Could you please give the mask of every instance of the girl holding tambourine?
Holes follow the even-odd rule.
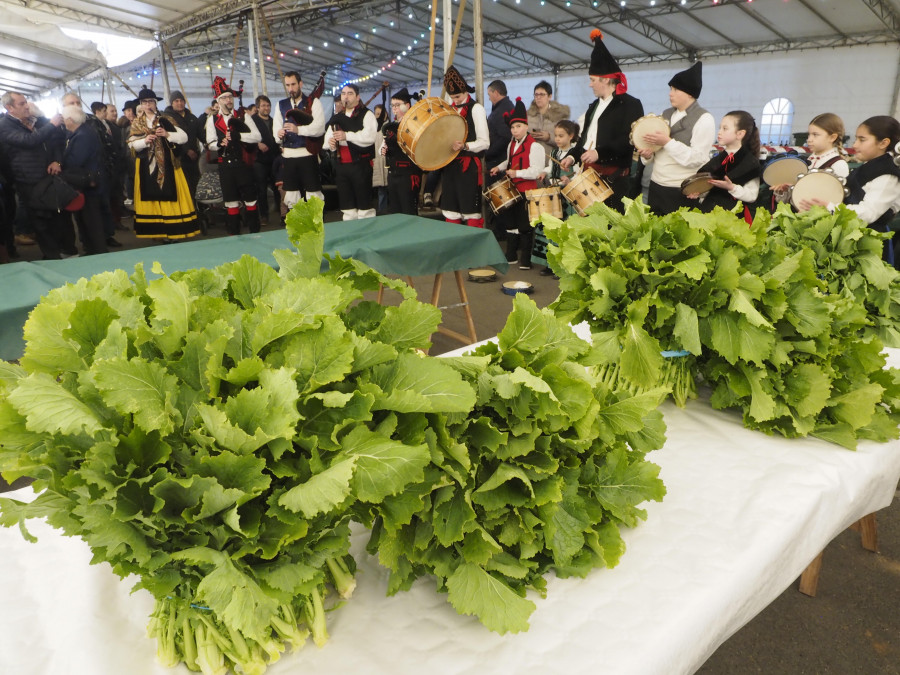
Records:
[[[845,201],[849,208],[855,211],[860,219],[868,223],[870,227],[882,232],[888,231],[893,217],[900,209],[900,169],[895,162],[894,152],[900,140],[900,122],[889,116],[875,116],[867,119],[858,127],[854,144],[855,158],[865,163],[850,173],[847,180],[848,195]],[[892,240],[885,240],[883,259],[896,267]],[[798,206],[802,212],[815,205],[823,205],[832,210],[835,206],[817,199],[801,201]]]
[[[717,137],[718,143],[725,148],[699,169],[699,173],[709,173],[713,177],[709,182],[714,187],[703,197],[699,208],[705,212],[711,212],[717,205],[729,211],[739,200],[745,204],[745,219],[751,220],[746,205],[755,202],[758,196],[760,183],[760,170],[758,157],[760,146],[759,131],[752,116],[747,111],[731,111],[722,118]],[[693,200],[701,196],[695,192],[687,196]]]
[[[808,126],[807,146],[810,153],[807,160],[810,169],[830,169],[837,177],[845,180],[849,174],[849,166],[843,144],[845,129],[843,121],[838,115],[831,113],[822,113],[813,118]],[[790,184],[772,186],[776,202],[790,202]]]

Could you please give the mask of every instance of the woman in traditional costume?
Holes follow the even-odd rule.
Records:
[[[173,145],[185,144],[189,137],[171,118],[157,112],[157,101],[162,100],[151,89],[143,88],[138,95],[138,115],[132,124],[128,143],[136,158],[134,201],[134,229],[137,237],[146,238],[181,239],[193,236],[200,232],[199,223],[189,187],[179,163],[173,153]]]

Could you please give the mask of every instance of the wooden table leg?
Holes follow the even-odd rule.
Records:
[[[464,314],[466,319],[469,336],[472,344],[478,341],[475,329],[474,323],[464,282],[461,271],[457,270],[454,272],[460,297],[463,306]]]
[[[800,577],[799,589],[801,593],[811,597],[815,597],[821,568],[824,550],[809,564]]]
[[[877,529],[876,517],[875,513],[870,513],[855,523],[853,529],[857,529],[860,533],[861,537],[861,543],[864,549],[874,552],[878,552]]]

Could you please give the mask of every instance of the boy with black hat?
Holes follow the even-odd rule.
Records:
[[[492,176],[504,171],[524,197],[526,191],[538,188],[537,177],[543,172],[546,161],[545,149],[528,132],[528,120],[527,111],[521,98],[517,98],[514,110],[508,115],[507,120],[512,136],[506,159],[490,171]],[[531,255],[534,230],[530,223],[525,199],[520,199],[510,207],[508,217],[503,220],[507,225],[507,260],[511,262],[518,259],[520,270],[531,269]]]
[[[669,96],[672,107],[663,112],[662,116],[669,125],[669,131],[655,131],[644,135],[644,141],[661,147],[657,152],[647,149],[641,150],[640,154],[645,164],[653,159],[653,166],[649,190],[648,204],[657,215],[664,215],[675,211],[682,207],[690,207],[694,205],[681,191],[681,184],[687,178],[693,175],[709,160],[711,147],[715,141],[717,132],[713,116],[697,103],[702,87],[702,63],[698,61],[689,68],[676,74],[669,82],[670,89]]]
[[[446,221],[452,223],[465,223],[470,226],[483,227],[482,200],[483,173],[482,158],[490,144],[487,117],[484,107],[471,98],[470,93],[474,91],[455,67],[451,66],[445,73],[444,84],[456,111],[466,120],[468,131],[465,141],[453,141],[451,150],[460,152],[442,171],[442,185],[441,208]]]
[[[620,208],[622,197],[632,197],[629,191],[633,149],[630,143],[631,125],[644,114],[643,106],[640,100],[628,94],[626,77],[604,43],[602,32],[596,28],[591,34],[593,48],[589,70],[590,87],[596,98],[578,120],[581,136],[571,155],[563,160],[562,167],[569,168],[578,157],[584,166],[593,168],[612,188],[614,195],[604,203],[613,208]]]
[[[263,139],[251,116],[245,115],[243,109],[234,111],[234,94],[222,77],[216,76],[213,86],[220,112],[208,116],[206,123],[206,137],[210,150],[218,151],[219,174],[226,213],[226,224],[229,234],[239,234],[241,229],[241,217],[240,208],[243,201],[248,228],[251,233],[260,231],[260,219],[257,207],[258,192],[253,167],[257,145]]]
[[[392,121],[383,124],[382,131],[385,140],[381,152],[386,158],[388,166],[388,212],[418,215],[418,196],[421,184],[422,171],[403,151],[398,144],[397,137],[399,122],[411,106],[412,97],[405,87],[392,94],[390,102]]]

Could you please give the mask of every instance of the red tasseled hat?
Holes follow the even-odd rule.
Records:
[[[517,97],[514,110],[506,114],[506,121],[509,126],[516,122],[528,124],[528,120],[526,107],[522,101],[521,97]]]

